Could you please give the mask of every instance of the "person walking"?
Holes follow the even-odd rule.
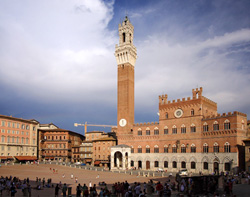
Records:
[[[59,193],[59,188],[60,190],[58,183],[55,188],[55,197],[58,197]]]
[[[66,197],[66,193],[68,188],[67,187],[66,183],[65,182],[62,189],[63,195],[63,197]]]

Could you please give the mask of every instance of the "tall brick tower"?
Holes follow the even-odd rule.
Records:
[[[123,136],[130,134],[133,128],[134,120],[134,68],[137,56],[137,52],[136,48],[133,44],[133,39],[134,27],[130,22],[127,16],[126,16],[122,23],[123,24],[119,24],[119,45],[116,45],[115,52],[118,68],[118,83],[117,94],[118,98],[117,107],[117,126],[118,128],[117,133],[118,137]]]

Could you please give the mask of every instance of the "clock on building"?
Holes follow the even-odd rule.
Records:
[[[182,109],[178,109],[174,112],[174,116],[177,118],[180,118],[183,114],[183,113]]]
[[[127,122],[126,119],[120,119],[119,124],[121,127],[122,127],[126,126]]]

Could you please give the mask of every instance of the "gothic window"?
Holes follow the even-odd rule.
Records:
[[[177,168],[177,162],[175,161],[173,161],[172,166],[172,168]]]
[[[193,143],[191,146],[191,153],[196,153],[196,147]]]
[[[134,153],[134,149],[132,145],[131,148],[131,153]]]
[[[219,125],[217,121],[215,121],[213,125],[213,129],[214,131],[218,131],[219,129]]]
[[[181,126],[181,133],[186,133],[186,128],[184,124]]]
[[[164,168],[168,168],[168,161],[164,161]]]
[[[125,32],[121,35],[123,35],[123,42],[127,41],[126,40],[126,36]]]
[[[208,124],[205,122],[203,125],[203,131],[205,132],[209,130]]]
[[[154,135],[159,135],[159,129],[156,127],[154,130]]]
[[[183,143],[181,146],[181,153],[186,153],[186,147]]]
[[[191,163],[191,169],[195,169],[196,168],[196,164],[193,160]]]
[[[172,146],[172,153],[177,153],[177,148],[175,144]]]
[[[150,153],[150,146],[148,144],[146,147],[146,153]]]
[[[150,129],[148,127],[146,130],[146,135],[150,135]]]
[[[183,161],[181,163],[181,168],[186,168],[186,163],[187,162]]]
[[[154,162],[154,167],[159,167],[159,162],[157,161]]]
[[[164,153],[168,153],[168,146],[166,144],[164,147]]]
[[[177,134],[177,129],[175,125],[172,127],[172,134]]]
[[[192,133],[196,132],[196,127],[193,123],[190,128],[191,132]]]
[[[191,112],[191,116],[194,116],[194,109],[192,109]]]
[[[167,112],[165,116],[166,118],[167,120],[168,118],[168,114]]]
[[[203,168],[204,170],[208,170],[208,162],[204,162],[203,164]]]
[[[138,153],[142,153],[142,149],[141,146],[138,146]]]
[[[213,150],[214,148],[214,153],[218,153],[219,151],[219,147],[218,143],[214,143]]]
[[[208,143],[207,145],[206,142],[203,146],[203,153],[208,153],[209,151]]]
[[[164,133],[165,135],[168,134],[168,127],[166,127],[168,126],[164,127]]]
[[[154,153],[159,153],[159,149],[158,145],[155,145],[154,148]]]
[[[135,161],[131,160],[131,167],[134,167],[134,162]]]
[[[141,136],[142,134],[142,130],[140,129],[138,129],[138,136]]]
[[[225,169],[225,171],[230,171],[231,170],[230,166],[231,166],[229,162],[226,162],[224,167]]]
[[[230,122],[227,118],[227,120],[225,120],[224,124],[224,128],[225,130],[229,130],[230,128]]]
[[[230,145],[227,141],[224,145],[224,152],[228,153],[231,152],[230,147]]]

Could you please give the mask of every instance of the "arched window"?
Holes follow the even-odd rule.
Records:
[[[181,146],[181,153],[186,153],[186,147],[183,143]]]
[[[168,113],[165,114],[166,119],[168,119]]]
[[[191,153],[196,153],[196,148],[195,144],[191,144]]]
[[[156,126],[156,128],[154,128],[154,135],[159,135],[159,130]]]
[[[168,134],[168,127],[166,125],[164,128],[164,134]]]
[[[191,109],[191,116],[194,116],[194,109]]]
[[[134,167],[134,162],[135,161],[131,160],[131,167]]]
[[[181,163],[181,168],[186,168],[186,163],[187,162],[183,161]]]
[[[168,161],[164,161],[164,168],[168,168]]]
[[[218,131],[219,129],[219,125],[217,121],[216,120],[213,124],[213,129],[214,131]]]
[[[150,153],[150,146],[148,144],[146,147],[146,153]]]
[[[196,168],[196,164],[193,160],[191,163],[191,169],[195,169]]]
[[[206,132],[209,130],[209,127],[207,123],[205,122],[203,125],[203,131]]]
[[[172,168],[177,168],[177,163],[178,162],[174,161],[172,163]]]
[[[157,161],[154,162],[154,167],[159,167],[159,162]]]
[[[224,152],[229,153],[231,152],[230,147],[230,145],[227,141],[224,145]]]
[[[186,133],[186,126],[183,124],[181,127],[181,133]]]
[[[146,128],[146,135],[150,135],[150,128]]]
[[[164,153],[168,153],[168,146],[166,145],[164,145]]]
[[[140,145],[138,147],[138,153],[142,153],[142,149]]]
[[[224,128],[225,130],[229,130],[230,128],[230,121],[228,119],[224,121]]]
[[[138,130],[138,136],[141,136],[142,135],[142,131],[140,127]]]
[[[159,149],[158,145],[155,145],[154,148],[154,153],[159,153]]]
[[[124,31],[122,35],[123,37],[123,42],[127,41],[126,40],[126,35]]]
[[[208,162],[204,162],[203,164],[203,168],[204,170],[208,170]]]
[[[172,153],[177,153],[177,148],[175,144],[172,146]]]
[[[218,153],[219,151],[219,147],[218,143],[215,142],[213,147],[214,151],[214,153]]]
[[[175,125],[172,127],[172,134],[177,134],[177,129]]]
[[[209,152],[209,148],[207,143],[206,142],[203,146],[203,153],[208,153]]]
[[[196,131],[196,127],[193,123],[190,128],[191,133],[197,132]]]

